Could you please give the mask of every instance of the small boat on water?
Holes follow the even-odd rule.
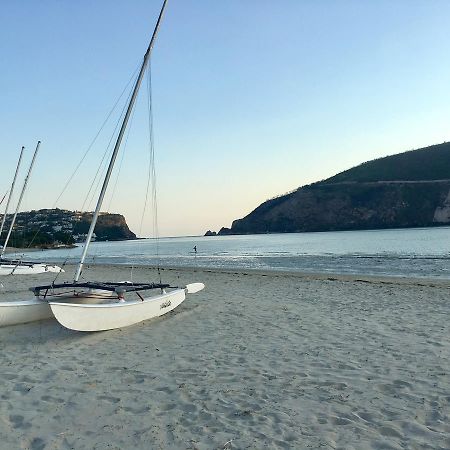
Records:
[[[180,305],[185,300],[186,295],[198,292],[204,288],[204,283],[192,283],[182,287],[173,286],[163,283],[122,281],[118,282],[80,281],[84,263],[119,149],[143,79],[158,30],[168,1],[164,0],[160,13],[130,98],[115,145],[104,180],[73,282],[53,283],[31,288],[35,296],[33,300],[20,302],[0,303],[0,326],[33,321],[53,316],[66,328],[79,331],[100,331],[124,327],[166,314]]]

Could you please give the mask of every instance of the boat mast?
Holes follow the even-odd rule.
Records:
[[[32,160],[26,177],[24,183],[19,199],[17,205],[16,210],[11,223],[8,233],[1,252],[0,259],[4,254],[6,250],[9,239],[20,207],[27,185],[37,155],[40,145],[41,141],[38,141]]]
[[[20,154],[15,173],[11,186],[3,218],[0,227],[0,238],[2,233],[6,219],[9,208],[10,203],[14,190],[15,184],[19,170],[19,169],[22,159],[25,147],[23,146],[22,146]]]
[[[93,216],[84,247],[80,261],[75,275],[74,282],[78,281],[82,272],[83,266],[95,227],[109,182],[110,178],[126,127],[134,105],[150,56],[161,22],[167,2],[169,0],[164,0],[150,43],[144,56],[143,62],[136,82],[133,91],[119,134],[116,141],[115,145],[108,168]]]

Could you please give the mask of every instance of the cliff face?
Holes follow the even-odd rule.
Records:
[[[388,157],[368,162],[318,183],[300,188],[294,192],[265,202],[244,218],[235,220],[230,229],[223,228],[218,234],[237,234],[370,229],[409,227],[423,227],[450,224],[450,143],[440,145]]]
[[[130,230],[123,215],[106,213],[101,213],[98,218],[94,232],[95,232],[97,241],[114,240],[123,240],[136,239],[136,235],[132,232]],[[74,234],[84,234],[88,232],[92,218],[92,213],[84,213],[74,224],[73,228]]]

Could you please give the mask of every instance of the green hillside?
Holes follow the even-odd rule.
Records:
[[[340,173],[319,183],[359,182],[382,181],[400,181],[437,180],[450,179],[450,142],[445,143],[381,158],[370,161]]]

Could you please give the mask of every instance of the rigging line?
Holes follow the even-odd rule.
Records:
[[[111,145],[115,136],[116,136],[117,130],[125,114],[126,107],[133,93],[131,90],[125,103],[123,107],[119,118],[109,140],[108,145],[103,155],[103,157],[98,168],[85,199],[82,208],[83,210],[87,200],[90,192],[91,192],[91,197],[87,204],[87,209],[91,205],[94,200],[95,194],[98,190],[103,177],[101,176],[97,176],[101,173],[102,176],[106,172],[107,168],[107,162],[109,158],[107,159],[105,165],[105,159],[106,155],[111,156],[114,151]],[[134,110],[133,110],[130,120],[132,122],[134,115]],[[93,254],[92,259],[94,262],[95,254]],[[128,129],[127,140],[128,140],[129,131]],[[94,183],[96,183],[95,187],[93,190]]]
[[[65,261],[64,259],[62,266],[61,264],[61,269],[64,269],[64,268],[67,264],[69,258],[69,254],[67,254]],[[55,284],[56,281],[62,272],[62,270],[60,272],[56,272],[56,275],[52,282],[52,284]]]
[[[108,154],[108,152],[111,153],[111,144],[115,135],[125,109],[123,108],[119,117],[116,124],[107,146],[106,147],[99,165],[98,165],[96,173],[91,183],[88,191],[84,199],[81,209],[81,211],[85,211],[85,206],[89,207],[89,204],[92,203],[92,200],[95,194],[95,191],[98,187],[99,180],[101,180],[101,177],[99,177],[101,169],[105,170],[104,166],[105,162],[105,159]],[[94,184],[96,186],[94,189]]]
[[[53,204],[52,209],[54,209],[80,167],[87,155],[89,153],[101,132],[105,126],[118,104],[123,95],[126,91],[130,84],[135,78],[141,64],[138,64],[132,75],[114,104],[100,128],[94,138],[91,142],[86,151],[73,172],[67,181],[61,192]],[[41,224],[26,248],[30,248],[36,239],[40,231],[44,224]],[[123,109],[121,114],[123,116]],[[84,202],[83,205],[84,208]]]
[[[10,191],[7,191],[2,198],[0,202],[0,206],[2,204],[9,192]]]
[[[155,159],[154,134],[153,122],[154,124],[153,113],[152,84],[151,69],[151,64],[149,67],[147,83],[148,95],[149,130],[150,143],[149,174],[149,178],[151,178],[152,183],[151,187],[152,195],[153,217],[153,230],[156,242],[157,273],[161,284],[160,257],[159,247],[160,245],[159,240],[158,217],[158,212],[157,197]],[[147,188],[147,195],[148,193],[148,186]]]
[[[152,174],[152,165],[154,165],[154,159],[151,155],[153,151],[153,117],[151,113],[152,109],[151,104],[151,62],[150,62],[147,69],[147,107],[148,111],[149,131],[149,155],[147,175],[147,182],[145,192],[144,204],[142,210],[141,218],[139,226],[139,237],[142,237],[142,231],[144,223],[145,215],[147,211],[149,193]],[[135,267],[134,262],[131,266],[131,274],[130,272],[131,282],[133,279],[133,271]],[[159,270],[159,259],[158,262],[158,267],[159,281],[161,284],[161,276]]]
[[[149,132],[149,158],[147,171],[147,175],[145,195],[144,200],[138,233],[139,237],[142,237],[142,233],[143,225],[147,209],[149,193],[150,184],[151,180],[151,167],[152,161],[151,156],[152,138],[152,134],[153,133]],[[151,68],[151,62],[148,67],[147,78],[147,105],[148,111],[149,129],[150,131],[150,126],[151,118],[150,113],[149,102],[151,102],[150,94],[150,90],[148,82],[150,76]],[[131,277],[132,277],[135,264],[134,266],[134,262],[131,266]]]
[[[86,151],[73,172],[66,183],[58,197],[55,202],[53,207],[55,207],[58,202],[64,193],[83,162],[87,155],[89,153],[101,132],[105,126],[112,114],[116,108],[121,98],[128,88],[130,84],[135,78],[137,72],[140,66],[140,63],[134,71],[131,77],[124,88],[114,104],[100,128],[88,147]]]
[[[136,109],[133,109],[130,119],[130,123],[128,128],[127,133],[125,140],[124,145],[122,149],[122,153],[120,162],[117,173],[112,192],[107,211],[110,211],[111,204],[115,195],[116,189],[121,171],[124,159],[131,130]]]
[[[126,102],[125,102],[120,115],[117,121],[114,129],[99,165],[98,166],[96,173],[83,202],[81,209],[81,211],[85,211],[85,205],[89,206],[92,202],[101,180],[100,172],[103,166],[103,173],[105,170],[105,160],[106,156],[112,152],[111,145],[116,134],[119,125],[121,121],[125,111],[126,106]],[[126,101],[130,101],[129,100],[131,94],[130,93]],[[90,196],[90,200],[88,200]]]
[[[125,142],[124,148],[123,148],[119,165],[117,173],[115,179],[111,196],[108,203],[108,207],[106,209],[107,212],[111,212],[111,206],[116,190],[119,178],[123,164],[125,154],[125,150],[128,139],[129,131],[128,133]]]
[[[147,101],[149,133],[148,135],[149,141],[148,155],[149,155],[148,165],[146,186],[144,202],[141,215],[139,229],[138,233],[140,238],[142,234],[143,225],[148,205],[149,198],[150,184],[152,185],[152,192],[153,194],[154,182],[154,178],[151,176],[155,174],[154,165],[154,154],[153,135],[153,123],[152,108],[151,85],[151,62],[148,67],[147,78]],[[159,259],[158,242],[156,239],[157,245],[157,263],[159,279],[161,284],[161,277],[159,267]],[[135,263],[132,263],[130,273],[131,281],[133,276],[133,271],[135,267]],[[153,221],[153,230],[155,235],[155,221]]]
[[[41,224],[26,248],[30,248],[36,239],[41,229],[44,225],[44,224],[45,223]],[[70,248],[69,248],[66,254],[66,261],[67,261],[74,247]],[[67,239],[65,243],[67,246],[69,243],[70,235],[69,233]],[[108,150],[108,148],[107,148],[102,159],[102,163]],[[84,203],[86,202],[87,198],[88,197],[86,197],[83,204],[83,209],[84,207]],[[95,177],[94,180],[91,185],[91,189],[94,182],[95,182]],[[100,169],[100,166],[97,172],[97,174]],[[111,138],[110,142],[111,144],[112,136]],[[117,129],[117,124],[116,127]],[[98,183],[97,186],[98,188]]]
[[[119,126],[125,113],[126,107],[132,95],[132,90],[130,90],[127,100],[124,104],[120,115],[118,119],[103,156],[99,166],[98,167],[96,174],[87,193],[81,209],[83,211],[89,196],[91,197],[87,205],[89,206],[93,201],[96,192],[99,186],[102,177],[97,178],[99,175],[101,169],[109,150],[110,154],[111,154],[113,150],[111,152],[110,148]],[[90,193],[95,183],[96,185],[92,193]],[[104,165],[102,174],[106,169],[106,165]]]
[[[112,151],[111,146],[112,139],[113,141],[114,133],[110,140],[108,145],[105,150],[102,158],[98,167],[95,175],[91,183],[88,191],[82,204],[81,211],[87,211],[92,202],[95,195],[96,190],[97,190],[102,177],[101,176],[104,172],[106,168],[108,159],[107,156],[111,156],[110,155]],[[113,131],[115,132],[117,128]]]

